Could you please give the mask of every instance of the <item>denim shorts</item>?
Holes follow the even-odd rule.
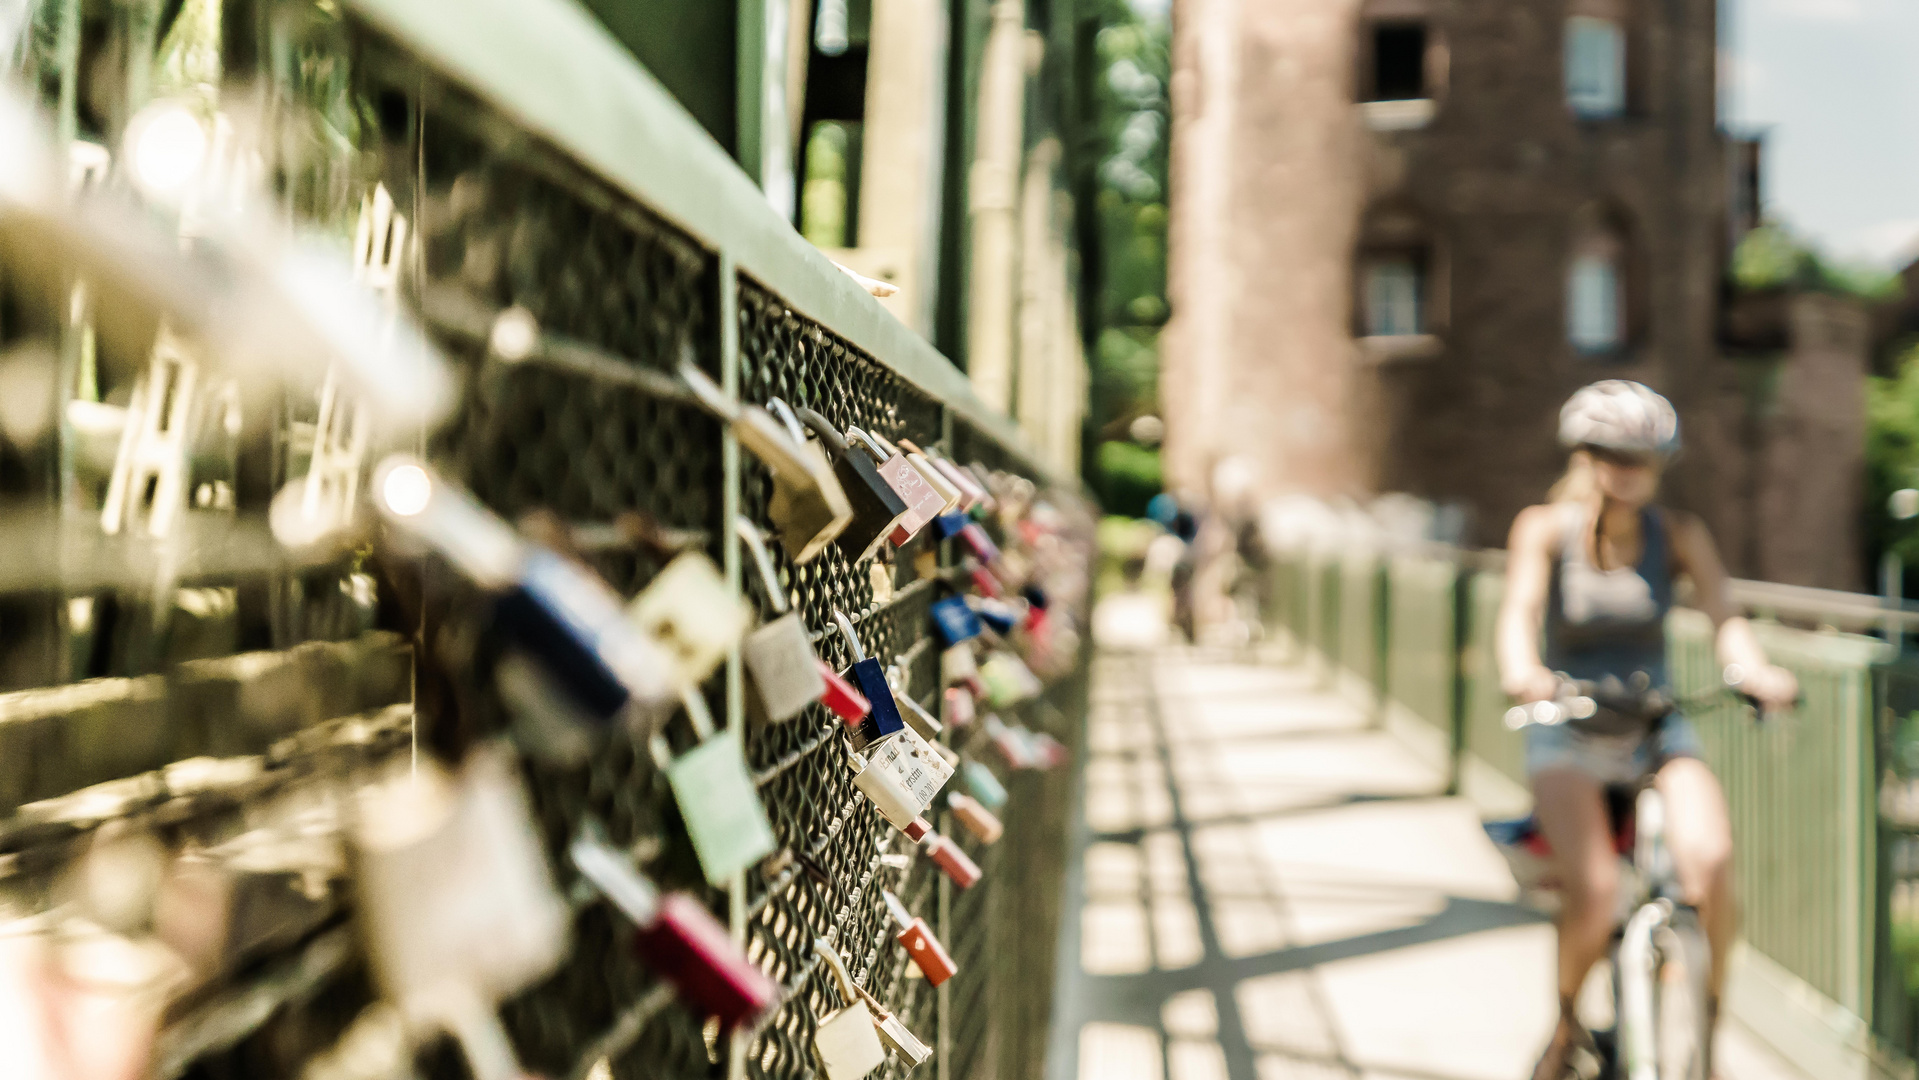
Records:
[[[1577,770],[1605,784],[1631,784],[1652,773],[1668,761],[1678,758],[1703,758],[1703,748],[1693,724],[1677,712],[1660,721],[1645,734],[1603,735],[1584,731],[1570,724],[1547,726],[1534,725],[1526,728],[1525,763],[1528,778],[1536,777],[1542,770],[1558,768]]]

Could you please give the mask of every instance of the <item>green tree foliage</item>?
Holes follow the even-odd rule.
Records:
[[[1089,275],[1098,325],[1089,361],[1092,368],[1088,423],[1095,450],[1089,457],[1089,480],[1112,512],[1138,514],[1160,485],[1157,451],[1131,442],[1128,425],[1135,418],[1157,412],[1158,334],[1170,312],[1166,297],[1167,201],[1169,125],[1170,29],[1163,9],[1117,0],[1102,0],[1082,137],[1090,175],[1082,179],[1083,197],[1090,195],[1093,215]]]
[[[1769,221],[1748,233],[1734,251],[1731,266],[1732,281],[1742,288],[1755,290],[1788,289],[1828,293],[1872,301],[1896,297],[1901,289],[1899,276],[1878,268],[1833,262],[1782,224]]]
[[[1903,522],[1892,520],[1886,504],[1891,494],[1901,488],[1919,487],[1919,347],[1904,355],[1894,376],[1867,380],[1867,534],[1873,555],[1890,550],[1899,554],[1909,568],[1919,568],[1919,519]]]

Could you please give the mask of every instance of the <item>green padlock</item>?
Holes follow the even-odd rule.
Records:
[[[744,756],[738,728],[715,732],[705,701],[694,687],[681,694],[689,718],[700,743],[674,760],[662,736],[655,735],[651,743],[655,758],[662,763],[708,883],[725,888],[736,875],[774,851],[777,845]]]

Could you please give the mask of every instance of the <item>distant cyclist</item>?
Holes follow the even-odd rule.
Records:
[[[1497,626],[1497,655],[1505,692],[1522,703],[1553,699],[1562,675],[1577,680],[1616,681],[1640,689],[1665,687],[1668,680],[1664,626],[1678,576],[1692,579],[1692,600],[1716,625],[1718,661],[1742,669],[1741,689],[1773,708],[1788,706],[1799,694],[1794,675],[1769,663],[1748,622],[1734,613],[1726,596],[1726,574],[1706,527],[1693,516],[1652,506],[1662,469],[1680,449],[1677,415],[1667,399],[1635,381],[1605,380],[1578,391],[1561,410],[1559,439],[1571,452],[1569,467],[1544,504],[1527,508],[1516,518],[1509,542],[1506,588]],[[1724,793],[1703,760],[1692,724],[1676,714],[1625,737],[1583,730],[1578,722],[1527,728],[1526,760],[1539,822],[1552,851],[1563,903],[1557,920],[1559,1023],[1534,1073],[1534,1080],[1562,1080],[1576,1050],[1592,1044],[1575,1017],[1574,1002],[1591,966],[1605,954],[1614,925],[1618,871],[1604,795],[1606,785],[1630,784],[1653,772],[1667,808],[1667,838],[1687,901],[1696,907],[1711,944],[1710,1013],[1716,1022],[1720,987],[1738,921],[1730,875],[1731,837]]]

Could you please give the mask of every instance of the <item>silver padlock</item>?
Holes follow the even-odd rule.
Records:
[[[829,942],[822,938],[815,941],[815,952],[826,965],[846,1005],[818,1019],[814,1039],[814,1051],[827,1080],[860,1080],[885,1063],[886,1053],[873,1017],[854,984],[844,964]]]
[[[883,1043],[914,1066],[924,1063],[932,1055],[932,1047],[920,1040],[899,1017],[886,1008],[872,993],[855,984],[856,988],[872,1013],[874,1022]]]
[[[870,744],[850,757],[857,771],[854,778],[855,785],[891,824],[912,836],[920,817],[953,773],[955,767],[909,727]]]
[[[493,1004],[528,987],[557,966],[565,951],[569,909],[554,889],[514,761],[501,748],[475,750],[455,779],[425,761],[416,775],[399,774],[360,793],[352,841],[360,920],[377,986],[407,1016],[409,1029],[447,1031],[461,1042],[477,1075],[486,1080],[509,1080],[520,1071]]]
[[[742,517],[736,520],[736,529],[760,575],[773,618],[747,635],[741,646],[741,656],[748,673],[753,691],[750,701],[769,722],[784,722],[824,695],[826,686],[806,628],[781,585],[761,534],[753,524]]]

